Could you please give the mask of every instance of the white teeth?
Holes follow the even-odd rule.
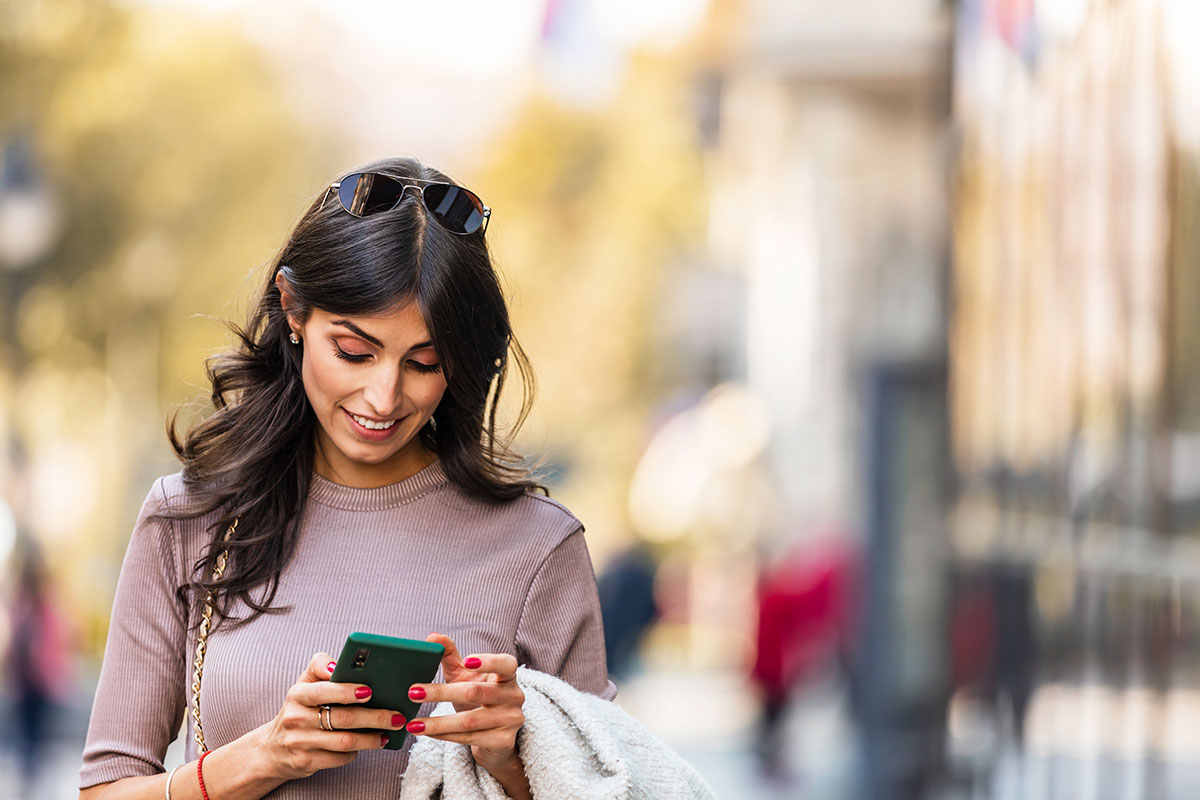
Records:
[[[357,415],[351,414],[354,420],[364,427],[374,430],[382,430],[390,428],[395,424],[396,420],[390,420],[386,422],[376,422]]]

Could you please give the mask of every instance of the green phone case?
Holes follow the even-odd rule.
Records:
[[[357,632],[348,636],[331,678],[332,682],[361,683],[373,689],[370,699],[361,704],[367,707],[391,709],[401,712],[408,721],[416,716],[421,704],[408,698],[408,690],[413,683],[430,683],[435,676],[444,652],[443,645],[431,642]],[[402,748],[408,732],[401,730],[386,730],[390,737],[386,749],[394,750]],[[373,732],[377,729],[356,729],[362,732]]]

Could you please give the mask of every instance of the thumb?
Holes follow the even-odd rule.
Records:
[[[453,640],[444,634],[434,632],[428,635],[426,641],[442,644],[445,650],[441,660],[443,676],[447,677],[464,669],[461,657]]]
[[[307,683],[329,680],[332,673],[333,658],[328,653],[320,652],[313,655],[308,665],[299,677],[298,682]]]

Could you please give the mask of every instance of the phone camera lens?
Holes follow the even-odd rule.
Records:
[[[352,663],[352,667],[356,669],[363,668],[365,665],[370,651],[366,648],[359,648],[355,654]]]

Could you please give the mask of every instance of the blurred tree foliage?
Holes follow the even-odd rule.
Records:
[[[205,388],[203,357],[227,339],[220,326],[196,314],[241,318],[227,306],[252,269],[272,255],[289,223],[310,198],[296,195],[296,172],[334,161],[329,148],[290,120],[275,78],[249,44],[214,22],[173,9],[129,9],[100,0],[0,0],[0,144],[45,181],[62,216],[59,236],[43,255],[20,270],[0,268],[3,350],[0,360],[0,400],[11,438],[28,455],[24,481],[13,480],[8,497],[25,527],[45,544],[54,570],[97,649],[102,642],[106,612],[132,517],[153,476],[171,468],[162,425],[164,408]]]
[[[509,130],[496,140],[483,182],[495,218],[489,232],[496,257],[513,290],[515,324],[538,373],[538,402],[521,439],[529,453],[547,452],[551,466],[562,469],[563,499],[603,538],[592,537],[593,551],[615,546],[628,529],[627,506],[629,479],[644,446],[650,410],[663,391],[652,335],[657,299],[671,288],[663,282],[671,266],[703,252],[706,227],[701,155],[692,103],[692,72],[685,55],[636,53],[613,103],[596,112],[570,108],[542,95],[529,100]]]

